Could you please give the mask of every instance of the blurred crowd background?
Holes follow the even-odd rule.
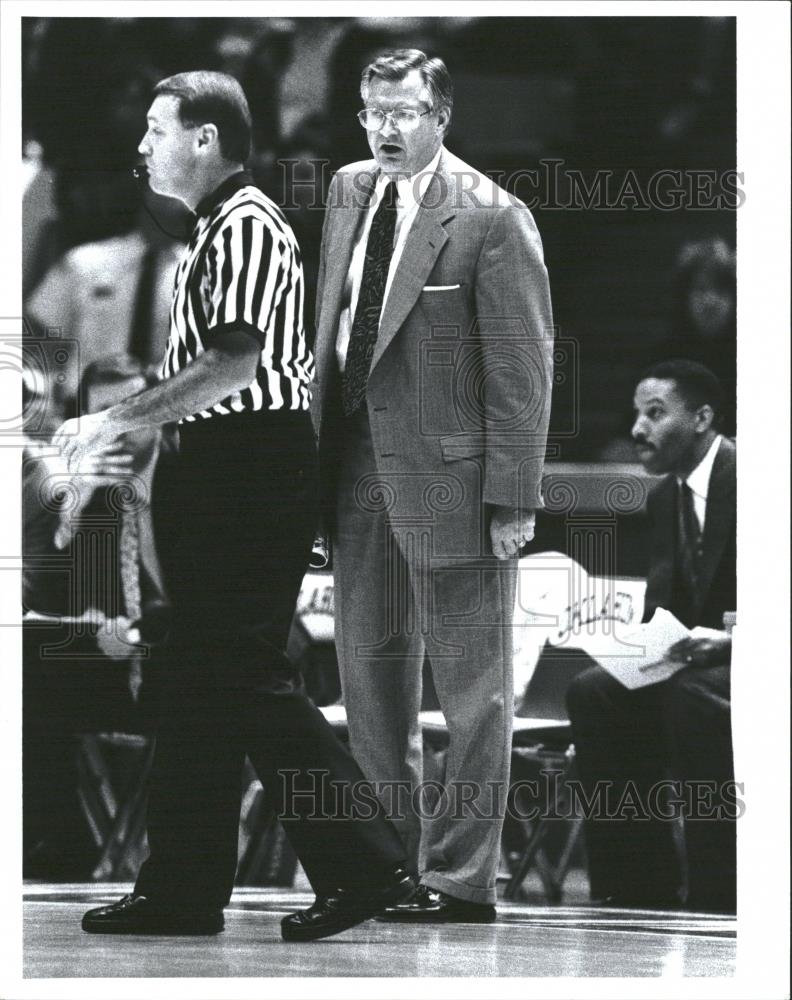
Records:
[[[62,18],[23,18],[23,148],[26,171],[24,230],[24,292],[30,329],[57,326],[65,337],[81,338],[78,287],[85,272],[95,276],[97,258],[114,257],[129,271],[152,245],[167,252],[170,241],[140,209],[144,193],[131,177],[153,83],[168,74],[195,68],[215,68],[237,76],[248,95],[256,129],[251,168],[262,188],[285,209],[303,248],[309,291],[307,322],[309,330],[325,193],[334,167],[369,155],[365,135],[357,122],[360,70],[379,50],[412,45],[444,57],[454,80],[457,100],[447,144],[455,153],[524,197],[526,173],[550,158],[592,180],[597,169],[613,170],[615,189],[630,169],[642,184],[659,169],[733,171],[736,157],[735,19],[690,17],[304,18]],[[534,213],[544,242],[559,336],[553,430],[556,457],[565,460],[629,460],[630,394],[636,372],[654,359],[681,355],[704,361],[734,390],[735,336],[735,212],[731,208],[602,210],[554,207],[545,187]],[[186,212],[147,193],[148,206],[166,233],[182,238],[190,227]],[[153,363],[163,343],[160,329],[138,354]],[[74,377],[62,393],[60,417],[74,403]],[[112,312],[112,280],[95,295]],[[94,360],[103,346],[85,344],[84,363]],[[110,338],[105,355],[130,347]]]

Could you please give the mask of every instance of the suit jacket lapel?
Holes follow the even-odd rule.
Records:
[[[677,535],[677,490],[676,479],[670,475],[660,484],[650,500],[652,528],[652,556],[645,598],[646,606],[643,620],[647,620],[647,612],[659,606],[671,610],[674,606],[674,582],[676,563]]]
[[[735,530],[736,469],[733,446],[724,439],[719,448],[713,466],[708,488],[707,509],[702,544],[703,551],[699,568],[699,583],[702,605],[706,599],[716,570],[728,542]]]
[[[333,358],[345,283],[348,273],[356,236],[362,215],[367,208],[378,174],[377,170],[347,177],[347,189],[341,192],[342,204],[337,208],[327,208],[335,214],[334,227],[326,250],[327,260],[321,307],[320,328],[317,332],[316,355],[317,373],[320,383],[324,381],[328,361]]]
[[[453,175],[447,170],[445,152],[438,163],[438,169],[430,183],[407,238],[383,309],[378,337],[371,366],[373,370],[416,302],[448,237],[443,224],[455,215],[455,200],[456,184]]]

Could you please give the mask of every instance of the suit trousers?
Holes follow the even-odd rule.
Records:
[[[516,582],[516,559],[501,563],[493,556],[445,559],[433,549],[432,517],[453,517],[453,513],[417,507],[412,498],[429,496],[434,476],[378,476],[365,406],[342,424],[341,459],[335,504],[334,559],[336,642],[352,750],[402,836],[410,864],[428,886],[461,899],[481,903],[494,903],[501,834],[509,781],[513,702],[512,627]],[[443,791],[423,785],[422,735],[419,720],[423,661],[428,653],[435,688],[450,734]]]
[[[148,808],[149,857],[139,873],[135,891],[175,906],[223,907],[229,900],[234,882],[244,759],[248,754],[316,893],[385,881],[405,855],[396,831],[377,812],[369,819],[355,819],[338,789],[364,781],[359,767],[304,692],[300,677],[285,655],[286,640],[317,523],[316,455],[308,413],[279,412],[230,415],[181,426],[180,474],[170,501],[170,531],[177,537],[169,586],[174,608]]]
[[[622,817],[592,816],[585,824],[592,898],[619,896],[641,904],[676,896],[691,908],[733,911],[736,894],[736,863],[735,810],[730,791],[733,769],[728,666],[685,668],[663,683],[630,692],[597,665],[574,678],[567,697],[576,750],[576,764],[588,799],[593,799],[598,780],[606,783],[609,809],[616,812],[619,803],[633,802]],[[676,850],[673,801],[658,793],[662,783],[667,781],[684,817],[684,852]]]

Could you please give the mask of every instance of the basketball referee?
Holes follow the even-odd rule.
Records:
[[[159,384],[119,405],[63,423],[55,439],[74,470],[86,456],[130,431],[178,421],[180,436],[180,479],[171,502],[174,578],[167,583],[175,610],[148,810],[149,857],[141,869],[133,893],[114,904],[87,912],[83,930],[101,933],[214,933],[221,930],[235,875],[242,772],[246,753],[275,804],[318,899],[311,908],[283,918],[282,936],[296,941],[324,937],[358,923],[412,892],[399,836],[384,818],[356,820],[328,792],[363,778],[358,766],[302,691],[301,679],[283,652],[317,522],[316,460],[308,409],[313,361],[303,333],[303,276],[298,245],[281,212],[253,183],[242,167],[250,153],[251,118],[244,93],[235,78],[201,70],[171,77],[157,84],[140,147],[153,191],[180,199],[196,214],[193,234],[177,270],[170,317],[170,334]]]

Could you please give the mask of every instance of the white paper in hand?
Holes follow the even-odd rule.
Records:
[[[650,622],[620,634],[609,651],[605,652],[600,648],[596,657],[598,663],[626,688],[633,690],[666,680],[686,664],[667,660],[666,655],[671,646],[682,639],[689,637],[691,633],[673,614],[662,608],[658,608]]]

